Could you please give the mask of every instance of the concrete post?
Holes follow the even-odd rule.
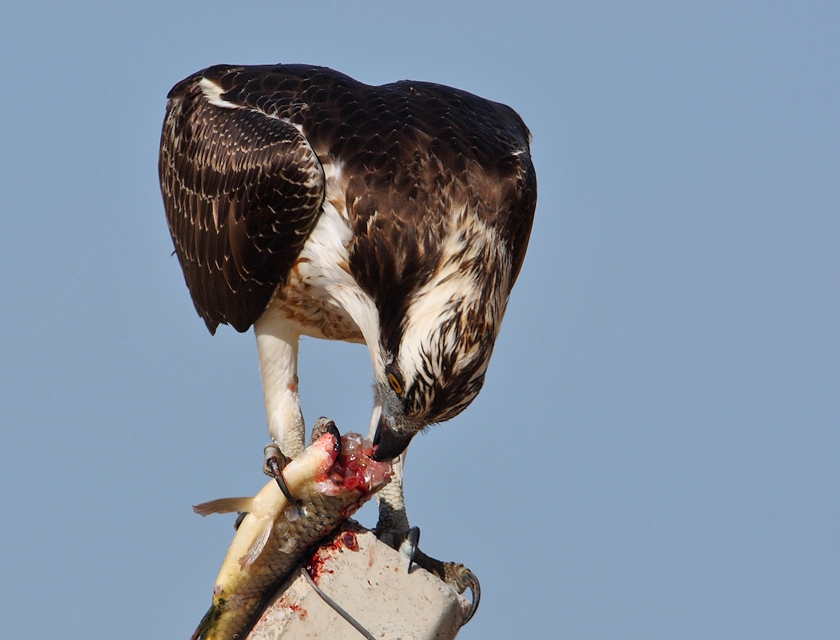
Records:
[[[307,570],[317,585],[370,633],[374,638],[384,640],[451,640],[455,637],[470,608],[470,603],[438,578],[418,567],[407,573],[407,560],[396,551],[378,540],[370,531],[358,527],[343,532],[321,547],[308,565],[297,572],[279,590],[246,640],[302,640],[306,639],[361,640],[364,636],[333,610],[312,587],[302,572]]]

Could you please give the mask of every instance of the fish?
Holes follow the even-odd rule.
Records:
[[[372,459],[373,445],[358,434],[349,432],[339,439],[337,429],[332,425],[281,471],[286,485],[299,504],[291,503],[283,494],[275,481],[271,480],[255,496],[248,498],[224,498],[197,505],[192,509],[203,516],[213,513],[247,512],[241,521],[221,567],[214,587],[212,604],[190,640],[242,640],[249,633],[270,597],[287,577],[300,566],[317,543],[330,534],[376,492],[389,482],[393,471],[391,462],[377,462]]]

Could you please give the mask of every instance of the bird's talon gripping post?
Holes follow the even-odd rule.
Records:
[[[408,559],[407,573],[411,573],[412,567],[415,563],[419,547],[420,531],[419,527],[416,526],[409,529],[405,539],[401,546],[400,550]]]
[[[278,446],[274,444],[270,444],[265,447],[264,452],[265,459],[264,472],[269,476],[274,478],[279,488],[288,501],[301,507],[302,502],[292,496],[288,488],[282,475],[282,469],[288,464],[289,460],[280,450]]]
[[[472,594],[471,607],[466,617],[461,624],[462,627],[466,625],[472,618],[475,614],[479,606],[481,593],[480,584],[476,576],[468,569],[464,568],[463,572],[459,581],[460,585],[463,585],[464,589],[469,588]]]

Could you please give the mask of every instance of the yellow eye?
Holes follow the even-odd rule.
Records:
[[[394,391],[398,394],[402,394],[403,388],[397,376],[393,373],[388,373],[388,380],[390,385]]]

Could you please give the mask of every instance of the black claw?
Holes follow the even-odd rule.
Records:
[[[326,433],[328,433],[335,438],[334,450],[339,457],[342,450],[342,444],[341,435],[333,421],[325,417],[319,417],[314,426],[310,440],[310,444],[314,442]]]
[[[303,505],[302,500],[293,497],[290,492],[282,475],[282,472],[276,462],[272,460],[269,464],[273,470],[275,480],[279,488],[288,501],[299,506]]]
[[[248,512],[239,512],[237,517],[234,523],[234,529],[237,530],[246,516],[247,516]]]
[[[462,577],[463,579],[465,588],[469,588],[472,594],[472,601],[470,610],[467,616],[461,624],[462,627],[468,623],[475,614],[479,607],[481,594],[480,584],[476,576],[470,570],[465,569]]]
[[[408,573],[411,573],[412,567],[415,563],[419,547],[420,531],[419,527],[416,526],[409,529],[404,544],[408,544]]]
[[[400,547],[400,552],[410,556],[409,572],[413,563],[434,575],[454,589],[459,593],[463,593],[466,589],[470,589],[472,596],[470,609],[460,626],[467,624],[474,616],[479,606],[481,594],[480,583],[474,573],[460,563],[442,562],[429,557],[418,548],[420,531],[418,527],[411,528]]]
[[[275,480],[279,488],[288,501],[301,507],[302,502],[292,496],[286,484],[282,474],[282,470],[276,456],[272,455],[268,455],[265,462],[271,475]]]
[[[342,440],[341,435],[334,422],[330,420],[326,425],[325,430],[329,433],[334,437],[336,442],[335,447],[335,451],[338,456],[340,456],[342,451]]]

